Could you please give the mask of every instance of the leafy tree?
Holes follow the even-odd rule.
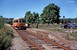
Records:
[[[26,11],[25,18],[26,22],[32,24],[37,23],[38,17],[39,19],[39,14],[34,12],[32,14],[29,10],[27,13]]]
[[[26,23],[31,24],[37,24],[36,27],[38,27],[39,15],[39,14],[35,12],[31,13],[29,10],[27,13],[26,11],[25,17]]]
[[[34,23],[38,23],[39,18],[39,14],[34,12],[33,13],[33,19]]]
[[[0,28],[4,27],[4,23],[5,23],[3,16],[0,16]]]
[[[29,11],[27,11],[25,15],[25,19],[26,23],[31,24],[33,23],[33,16],[31,12]]]
[[[36,25],[36,28],[38,28],[39,20],[39,14],[34,12],[33,11],[33,15],[34,19],[33,20]]]
[[[54,23],[59,23],[59,17],[60,17],[59,13],[60,7],[59,7],[56,5],[52,3],[53,4],[50,4],[44,8],[42,15],[41,13],[41,18],[43,23],[48,23],[48,24],[52,23],[56,22]]]

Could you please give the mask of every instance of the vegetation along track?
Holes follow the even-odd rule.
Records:
[[[42,36],[38,36],[36,35],[31,33],[31,32],[23,30],[16,30],[22,37],[25,41],[26,40],[33,46],[38,50],[70,50],[70,49],[58,44],[59,43],[57,43],[53,41],[51,41],[47,39],[40,37]]]

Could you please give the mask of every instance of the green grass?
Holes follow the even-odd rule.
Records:
[[[77,33],[71,33],[70,35],[76,38],[77,40]]]
[[[9,46],[10,47],[11,46],[11,42],[13,37],[13,33],[12,35],[13,32],[11,28],[7,26],[5,26],[5,27],[0,29],[0,50],[10,50]]]
[[[50,25],[46,24],[39,24],[38,28],[43,29],[48,29],[52,28],[50,29],[55,28],[59,28],[60,26],[60,24],[48,24]],[[36,25],[34,24],[29,27],[33,28],[36,28]]]
[[[73,33],[75,32],[67,34],[74,37],[74,39],[76,39],[77,41],[77,33]]]

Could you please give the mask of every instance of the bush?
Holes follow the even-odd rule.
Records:
[[[11,40],[12,42],[13,33],[12,35],[13,32],[11,28],[7,26],[3,27],[5,28],[0,29],[0,50],[10,50],[9,48],[11,45]]]

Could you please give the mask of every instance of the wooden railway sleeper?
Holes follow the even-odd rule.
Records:
[[[36,37],[41,39],[52,44],[61,48],[65,50],[72,50],[68,48],[61,45],[57,43],[52,41],[53,40],[49,40],[45,38],[42,38],[41,36],[33,34],[33,33],[27,30],[26,31],[26,32],[34,36],[36,36]]]
[[[40,50],[44,49],[38,45],[31,40],[26,36],[24,35],[26,34],[23,34],[17,30],[16,30],[21,36],[22,37],[25,39],[23,40],[27,40],[31,45],[36,47],[36,49]]]

